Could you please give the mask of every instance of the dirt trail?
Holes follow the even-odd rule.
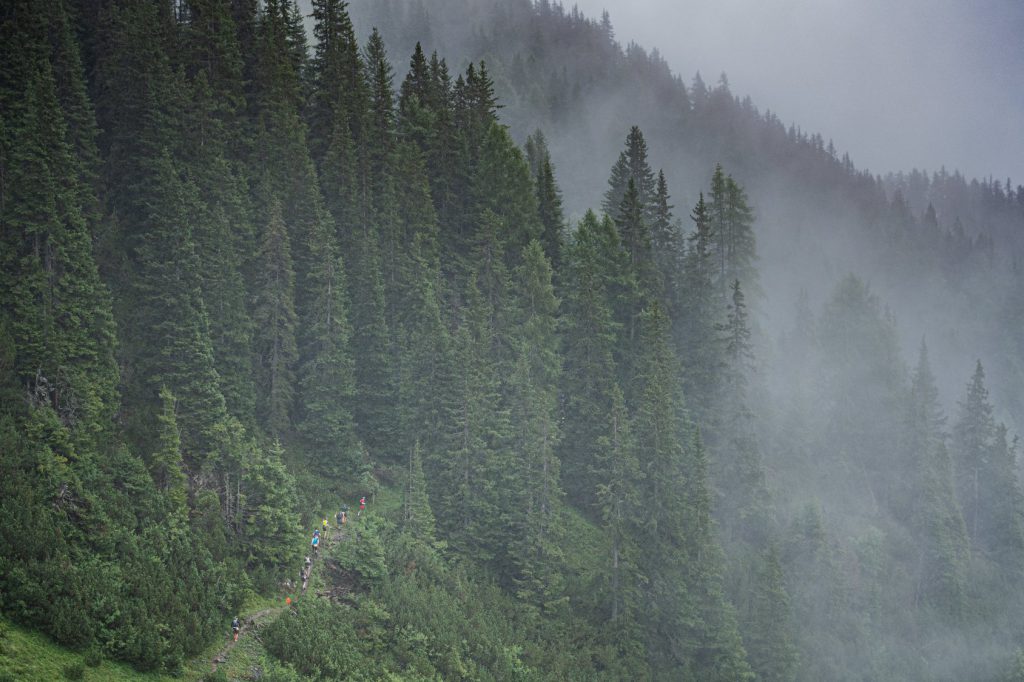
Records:
[[[321,553],[326,553],[333,542],[341,542],[346,540],[348,535],[346,525],[342,525],[337,528],[331,529],[327,535],[321,538],[321,547],[318,553],[310,556],[311,560],[310,568],[301,584],[301,594],[305,594],[313,570],[318,564]],[[241,619],[241,626],[239,634],[239,641],[244,636],[247,630],[256,630],[269,616],[275,616],[284,610],[284,606],[265,608]],[[212,672],[216,671],[218,665],[226,662],[229,654],[237,643],[233,638],[229,637],[227,645],[212,658]]]
[[[241,626],[239,634],[239,640],[247,630],[257,629],[269,616],[277,616],[285,607],[270,607],[249,615],[241,619]],[[216,672],[218,664],[225,663],[230,652],[238,642],[230,637],[227,645],[216,655],[212,658],[212,672]]]

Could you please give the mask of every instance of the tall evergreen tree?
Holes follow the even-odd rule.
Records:
[[[566,254],[563,353],[565,360],[562,393],[565,397],[562,405],[563,437],[559,450],[564,472],[563,483],[572,502],[585,509],[595,509],[598,483],[610,480],[611,474],[597,457],[599,439],[607,436],[608,420],[613,408],[613,396],[622,394],[617,382],[618,373],[615,357],[621,326],[613,316],[622,288],[625,266],[616,231],[607,216],[602,222],[589,210],[575,232]]]
[[[556,274],[561,270],[565,226],[561,193],[555,180],[553,167],[543,133],[538,129],[527,140],[525,146],[527,160],[535,183],[539,218],[542,226],[541,242]]]
[[[602,207],[605,213],[612,216],[617,215],[631,180],[635,186],[636,202],[641,208],[643,218],[648,225],[653,224],[655,199],[657,191],[655,177],[647,159],[648,149],[643,135],[638,126],[633,125],[625,141],[626,149],[622,151],[612,169],[608,182],[609,188],[605,192]]]
[[[157,446],[150,458],[149,469],[157,489],[163,493],[167,501],[168,515],[178,523],[184,523],[187,516],[187,479],[183,466],[180,437],[175,414],[175,400],[173,395],[164,387],[160,392],[161,411],[157,418],[158,425],[156,442]]]
[[[135,313],[128,321],[132,369],[139,381],[129,395],[134,410],[156,411],[157,391],[165,385],[178,399],[178,422],[182,429],[182,444],[189,464],[201,465],[214,456],[223,456],[223,429],[226,411],[209,335],[208,319],[202,295],[198,260],[188,217],[196,202],[195,188],[178,177],[167,152],[152,161],[143,189],[148,200],[129,243],[137,274],[132,282]],[[137,416],[149,420],[144,411]]]
[[[648,641],[648,655],[655,670],[681,670],[698,679],[752,679],[736,627],[735,618],[722,590],[721,557],[714,538],[703,446],[687,421],[676,382],[678,368],[670,346],[668,320],[656,303],[644,313],[638,397],[634,427],[639,465],[646,477],[640,493],[643,505],[637,528],[639,550],[644,558],[640,568],[646,579],[643,621]]]
[[[993,561],[1002,571],[1005,577],[1014,583],[1019,580],[1024,560],[1024,534],[1022,530],[1022,499],[1016,473],[1015,454],[1007,439],[1005,426],[995,423],[986,385],[984,371],[979,360],[960,407],[960,416],[953,429],[953,446],[956,489],[964,510],[964,517],[970,538],[972,551]]]
[[[179,159],[199,193],[193,224],[204,298],[208,312],[216,365],[229,411],[251,425],[256,410],[251,361],[252,323],[248,312],[245,275],[251,267],[251,245],[257,238],[244,165],[252,130],[245,116],[244,62],[231,3],[226,0],[191,0],[180,8],[180,59],[188,81],[183,122],[194,143],[183,145]]]
[[[16,350],[12,370],[20,385],[43,402],[52,406],[65,423],[95,437],[108,430],[117,402],[118,371],[114,361],[115,338],[109,293],[99,277],[93,256],[89,228],[84,216],[95,199],[81,180],[82,166],[69,139],[51,68],[43,55],[22,55],[30,60],[22,93],[3,92],[3,100],[10,103],[0,135],[4,150],[2,163],[4,179],[0,186],[0,217],[3,273],[0,309],[8,320],[12,346]]]
[[[674,221],[667,182],[663,171],[659,171],[657,181],[655,194],[652,198],[653,210],[652,220],[649,229],[653,262],[657,275],[657,293],[663,300],[667,310],[674,319],[678,319],[680,311],[681,282],[684,253],[684,243],[680,226]]]
[[[453,337],[453,359],[455,371],[448,396],[444,396],[443,440],[432,467],[437,472],[434,485],[436,490],[431,496],[437,503],[439,528],[452,546],[463,555],[485,564],[494,560],[501,545],[501,492],[497,486],[503,467],[499,454],[508,445],[509,427],[507,410],[501,405],[500,380],[491,359],[494,337],[491,305],[476,286],[474,276],[467,290],[465,316]]]
[[[352,342],[357,398],[353,412],[356,422],[356,433],[373,455],[382,454],[390,441],[394,425],[393,421],[396,391],[395,380],[389,349],[390,339],[386,316],[385,289],[383,280],[379,237],[373,227],[364,227],[353,234],[349,274],[349,296],[351,303]]]
[[[311,68],[312,94],[308,113],[311,153],[319,167],[339,126],[344,122],[358,150],[357,156],[363,159],[366,119],[368,109],[369,93],[364,66],[349,13],[344,0],[312,0],[315,45]]]
[[[601,478],[595,487],[595,495],[606,537],[606,562],[603,567],[604,581],[608,604],[607,614],[613,627],[622,632],[627,641],[639,639],[638,626],[642,614],[641,588],[645,580],[639,569],[641,559],[640,550],[633,531],[641,508],[640,485],[644,477],[640,469],[630,428],[630,422],[623,397],[617,386],[613,386],[605,422],[606,432],[595,441],[593,468],[600,472]]]
[[[953,622],[961,617],[965,604],[969,545],[964,521],[954,493],[950,458],[946,448],[944,429],[945,419],[939,403],[939,395],[928,359],[927,347],[922,340],[918,362],[912,377],[905,429],[906,463],[911,467],[906,478],[909,484],[904,496],[908,507],[910,524],[916,529],[921,557],[919,583],[923,600]]]
[[[301,316],[303,331],[300,335],[298,382],[299,387],[298,430],[307,441],[313,460],[322,470],[333,473],[350,472],[356,468],[360,449],[355,437],[352,413],[356,390],[353,362],[349,345],[351,336],[344,265],[334,246],[333,227],[328,220],[323,232],[306,245],[316,256],[306,281],[313,294],[307,298],[308,306]]]
[[[257,413],[264,427],[272,434],[282,434],[289,429],[295,390],[295,365],[298,353],[295,336],[296,318],[294,298],[294,274],[292,266],[290,241],[283,219],[280,202],[275,197],[270,200],[270,211],[264,228],[258,257],[259,275],[254,294],[253,317],[256,331],[254,335],[254,367],[260,400]]]
[[[417,442],[409,453],[403,491],[402,510],[402,530],[417,540],[428,544],[433,543],[435,535],[435,519],[429,502],[419,445]]]
[[[514,427],[512,439],[512,461],[505,471],[507,498],[503,508],[513,511],[510,524],[509,552],[517,595],[532,603],[551,606],[554,599],[561,597],[562,579],[558,572],[561,561],[561,551],[556,533],[561,509],[560,468],[556,450],[559,436],[557,418],[558,389],[561,366],[556,331],[557,300],[554,293],[551,268],[540,242],[535,240],[528,245],[516,274],[513,349],[515,368],[510,379],[510,421]]]
[[[748,405],[747,384],[753,358],[745,301],[740,283],[737,279],[733,284],[731,301],[726,322],[719,326],[722,363],[718,392],[708,424],[708,445],[713,458],[712,473],[716,494],[714,507],[727,539],[749,543],[758,550],[763,550],[768,540],[770,503],[753,414]]]
[[[744,644],[749,656],[750,663],[759,680],[779,682],[795,678],[799,662],[799,655],[792,637],[790,602],[783,579],[783,573],[775,546],[768,548],[759,564],[754,578],[755,582],[749,602],[745,606],[745,613],[741,614],[747,634],[744,638]]]
[[[731,176],[724,173],[722,166],[718,163],[712,176],[709,211],[711,219],[711,249],[715,255],[718,267],[714,280],[723,299],[727,297],[728,288],[734,280],[739,279],[748,291],[756,291],[756,273],[753,262],[757,259],[755,238],[752,229],[753,213],[748,204],[745,191]]]
[[[702,193],[691,214],[694,228],[687,238],[689,243],[684,260],[682,275],[683,282],[679,318],[673,328],[676,344],[684,364],[684,384],[691,399],[691,405],[699,421],[706,423],[718,376],[720,347],[717,339],[716,328],[718,317],[713,279],[715,264],[711,249],[712,229],[709,208]]]

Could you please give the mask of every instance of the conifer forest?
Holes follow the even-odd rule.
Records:
[[[1024,407],[1024,186],[942,170],[871,174],[820,134],[807,132],[731,92],[728,80],[677,75],[656,50],[619,42],[609,18],[538,0],[2,0],[0,25],[0,680],[30,679],[11,633],[30,631],[91,665],[65,668],[67,679],[106,679],[91,666],[119,662],[142,679],[339,680],[1024,681],[1024,514],[1019,443]],[[314,528],[325,540],[304,569]],[[237,647],[229,635],[235,615],[243,620]]]

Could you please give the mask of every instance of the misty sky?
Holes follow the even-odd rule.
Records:
[[[710,86],[726,71],[733,95],[750,95],[760,110],[771,109],[784,121],[833,139],[840,152],[847,151],[856,165],[880,174],[892,170],[958,168],[969,177],[1011,178],[1014,185],[1024,184],[1024,0],[573,0],[586,15],[596,17],[607,8],[621,44],[634,40],[648,48],[657,47],[672,67],[688,84],[697,70]]]

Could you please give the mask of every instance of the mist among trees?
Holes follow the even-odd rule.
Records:
[[[654,50],[617,43],[611,20],[541,2],[273,0],[15,0],[0,12],[0,611],[69,648],[176,675],[212,644],[254,594],[279,601],[291,591],[313,526],[364,496],[371,500],[323,561],[321,592],[281,609],[260,633],[263,679],[1023,680],[1024,509],[1016,433],[1024,421],[1024,284],[1020,272],[1024,187],[940,170],[871,175],[829,143],[730,93],[728,79],[683,81]]]

